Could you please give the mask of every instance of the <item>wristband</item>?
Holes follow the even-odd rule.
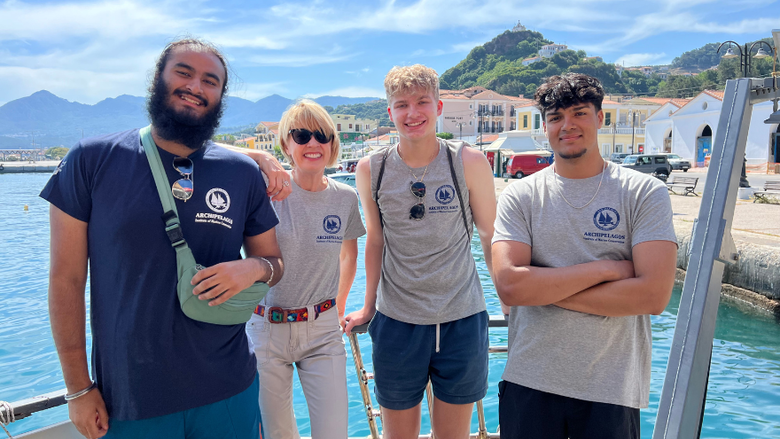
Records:
[[[263,283],[269,284],[272,282],[274,275],[274,269],[273,265],[269,260],[264,257],[258,256],[251,256],[254,258],[265,262],[269,266],[270,270],[270,275],[268,280]]]
[[[90,385],[86,388],[77,392],[69,394],[66,394],[64,397],[65,401],[71,401],[76,399],[85,395],[97,387],[96,381],[92,381]]]

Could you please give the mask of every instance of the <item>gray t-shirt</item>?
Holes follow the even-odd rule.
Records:
[[[291,178],[292,192],[285,200],[272,202],[280,222],[276,227],[277,238],[283,256],[285,272],[281,281],[272,287],[264,300],[265,306],[276,306],[289,309],[318,304],[326,300],[335,298],[338,291],[339,273],[339,258],[342,242],[360,237],[366,233],[359,211],[357,194],[354,188],[329,178],[327,189],[317,192],[310,192],[300,188]]]
[[[424,167],[410,170],[397,153],[397,145],[390,147],[380,188],[378,204],[383,218],[384,249],[377,301],[377,310],[394,319],[411,324],[426,325],[449,322],[473,315],[486,309],[484,297],[470,245],[473,231],[473,223],[462,160],[462,149],[466,144],[462,142],[446,142],[441,139],[439,153],[429,165],[426,173]],[[425,214],[421,221],[410,219],[410,208],[419,201],[409,190],[415,179],[411,173],[424,180],[427,190],[424,198]],[[376,198],[376,184],[385,148],[371,156],[372,197]],[[457,181],[463,199],[468,230],[464,224],[460,206],[445,148],[450,148]]]
[[[597,190],[602,174],[578,181],[557,176],[551,166],[504,189],[499,201],[493,242],[509,240],[526,243],[532,247],[531,266],[564,267],[597,260],[632,260],[632,246],[643,242],[660,240],[676,242],[672,221],[671,203],[665,185],[658,179],[608,163],[601,188]],[[511,307],[509,351],[503,380],[546,392],[583,400],[615,404],[635,408],[647,408],[651,367],[651,325],[649,316],[606,317],[567,310],[553,305]],[[562,197],[575,206],[584,206],[598,191],[590,205],[580,209],[569,206]]]

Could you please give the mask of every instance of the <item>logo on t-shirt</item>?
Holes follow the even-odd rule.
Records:
[[[435,197],[437,201],[441,204],[445,205],[450,203],[453,201],[455,192],[453,186],[449,185],[443,185],[436,190]]]
[[[64,158],[58,165],[54,172],[53,171],[52,176],[56,175],[61,172],[66,163],[66,161]]]
[[[212,188],[206,195],[206,203],[209,208],[213,211],[217,213],[224,213],[229,209],[230,205],[230,198],[228,194],[224,189],[218,188]]]
[[[596,212],[593,218],[594,223],[597,228],[603,231],[610,231],[615,229],[619,225],[620,221],[620,216],[616,210],[612,208],[608,207],[604,207],[596,211]]]
[[[325,232],[331,234],[335,234],[339,232],[341,228],[341,220],[339,216],[335,215],[329,215],[324,218],[323,223],[323,228]]]

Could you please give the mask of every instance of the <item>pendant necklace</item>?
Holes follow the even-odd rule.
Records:
[[[397,149],[398,156],[404,164],[409,170],[410,173],[414,178],[417,183],[421,183],[427,173],[428,168],[432,162],[438,154],[440,150],[440,145],[430,162],[425,166],[424,171],[421,177],[419,178],[414,174],[413,170],[403,159],[400,153],[400,145]]]
[[[607,163],[605,161],[604,164],[601,175],[600,181],[596,191],[591,199],[585,204],[581,206],[575,206],[570,203],[565,197],[562,183],[557,179],[560,193],[562,198],[566,204],[573,208],[578,209],[582,209],[586,207],[594,201],[600,190],[603,181],[604,175],[606,172]],[[555,175],[558,175],[555,169],[555,165],[553,165],[553,170]]]

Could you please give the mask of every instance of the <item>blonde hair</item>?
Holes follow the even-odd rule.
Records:
[[[389,106],[390,101],[395,95],[409,93],[418,90],[423,90],[427,92],[433,92],[435,100],[439,101],[439,77],[435,70],[420,64],[400,67],[396,66],[389,71],[385,78],[384,84]]]
[[[287,146],[291,140],[290,130],[293,129],[303,128],[313,132],[320,130],[327,136],[332,137],[331,144],[331,157],[327,166],[331,167],[335,165],[339,158],[340,146],[340,142],[332,119],[325,109],[316,102],[307,99],[303,99],[294,103],[286,110],[282,116],[279,127],[279,135],[281,143],[281,150],[283,155],[292,166],[296,165],[287,151]]]

